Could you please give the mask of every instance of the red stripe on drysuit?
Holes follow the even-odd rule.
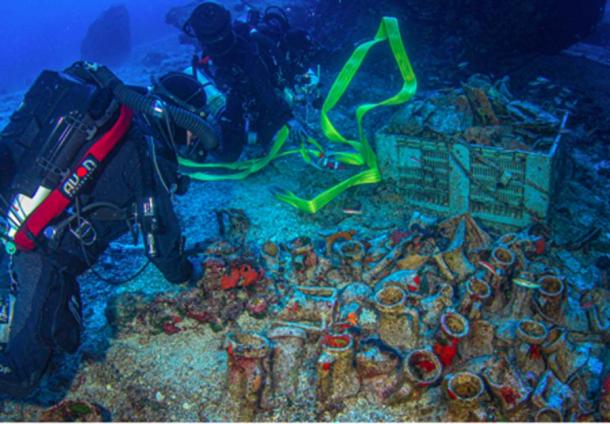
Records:
[[[60,187],[64,185],[65,179],[58,187],[54,189],[48,197],[31,213],[22,227],[15,236],[14,241],[20,250],[33,250],[36,245],[30,236],[38,237],[41,233],[51,221],[65,211],[72,201],[61,192]],[[83,156],[79,162],[72,168],[70,175],[77,170],[80,165],[88,156],[92,156],[101,164],[105,158],[117,145],[123,138],[128,131],[131,125],[133,116],[133,111],[125,106],[121,106],[120,116],[110,130],[103,135]]]

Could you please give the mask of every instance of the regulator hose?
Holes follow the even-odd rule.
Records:
[[[205,121],[205,119],[194,113],[171,104],[154,97],[141,94],[125,85],[111,70],[104,66],[94,65],[89,65],[87,70],[91,76],[97,80],[100,85],[110,88],[118,101],[136,112],[142,113],[153,116],[168,114],[172,122],[177,126],[192,133],[198,138],[202,146],[208,151],[214,150],[219,145],[219,141],[217,133],[210,124]]]

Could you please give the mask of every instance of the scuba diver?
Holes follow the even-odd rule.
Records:
[[[77,277],[90,269],[112,240],[131,231],[136,241],[141,233],[147,257],[170,283],[192,283],[201,276],[184,252],[185,240],[172,205],[172,198],[185,192],[189,182],[177,173],[177,154],[193,160],[204,160],[206,151],[215,149],[218,142],[218,132],[204,117],[205,96],[202,86],[193,78],[183,74],[169,74],[159,79],[151,89],[126,86],[107,68],[84,62],[78,62],[63,72],[44,71],[26,94],[24,101],[0,135],[0,190],[5,229],[0,235],[10,257],[10,270],[0,270],[0,394],[20,398],[31,393],[45,372],[54,351],[73,353],[79,348],[82,329],[82,308]],[[0,255],[0,262],[6,265],[6,255]]]
[[[291,131],[291,137],[298,141],[307,136],[303,127],[295,118],[284,94],[287,89],[306,81],[315,50],[309,34],[305,31],[291,28],[286,15],[282,9],[270,6],[262,15],[254,10],[250,12],[247,22],[233,22],[230,12],[222,5],[212,2],[205,2],[196,7],[182,29],[186,34],[197,39],[203,51],[202,58],[194,58],[192,69],[195,76],[198,71],[207,75],[226,96],[226,106],[219,118],[222,135],[222,144],[211,154],[221,161],[232,162],[237,160],[248,140],[249,133],[256,133],[258,142],[267,147],[280,128],[287,124]]]

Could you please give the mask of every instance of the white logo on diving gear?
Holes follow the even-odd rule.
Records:
[[[0,365],[0,374],[10,374],[12,371],[12,369],[8,367]]]
[[[70,198],[74,197],[83,184],[89,180],[93,171],[99,166],[99,162],[91,155],[86,158],[66,180],[62,185],[62,190],[65,195]]]

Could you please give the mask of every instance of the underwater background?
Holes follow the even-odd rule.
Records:
[[[0,55],[2,59],[0,65],[2,80],[0,90],[22,88],[31,84],[42,68],[55,69],[65,67],[80,57],[80,46],[89,26],[99,15],[118,3],[111,1],[78,2],[67,0],[51,1],[30,0],[18,2],[8,1],[0,3],[0,14],[3,18],[3,23],[0,29]],[[128,10],[131,33],[130,42],[136,45],[156,40],[176,32],[171,27],[165,24],[165,15],[170,7],[181,4],[171,0],[161,0],[152,2],[140,0],[132,0],[123,4]]]
[[[0,421],[62,420],[189,421],[308,421],[579,420],[608,421],[610,414],[610,286],[607,279],[610,260],[610,9],[605,0],[486,1],[482,0],[326,0],[224,1],[234,19],[243,18],[250,9],[276,5],[284,6],[294,25],[309,30],[319,47],[320,92],[325,96],[356,47],[374,37],[384,16],[395,16],[417,81],[417,94],[404,104],[375,109],[364,119],[364,132],[359,134],[355,113],[358,105],[379,102],[396,94],[404,83],[394,57],[385,42],[371,51],[344,96],[330,114],[333,123],[346,138],[371,142],[381,171],[381,182],[353,187],[312,215],[277,200],[277,186],[309,199],[360,171],[359,167],[314,168],[298,155],[283,157],[242,181],[193,182],[187,194],[175,199],[188,244],[206,272],[196,288],[170,285],[153,266],[126,284],[110,285],[89,271],[80,278],[85,326],[82,346],[76,354],[55,356],[39,390],[25,402],[0,398]],[[188,67],[198,48],[178,30],[197,2],[171,0],[83,1],[6,0],[0,5],[0,128],[4,127],[41,69],[60,69],[83,57],[108,64],[126,83],[147,86],[153,77]],[[113,243],[94,269],[111,280],[133,275],[146,263],[142,246],[125,237]],[[294,107],[314,137],[330,151],[347,149],[326,139],[318,110],[306,102]],[[226,289],[236,269],[250,282],[241,287]],[[452,150],[446,145],[458,138],[473,148]],[[493,294],[474,292],[478,284]],[[461,164],[471,171],[464,180]],[[250,157],[261,153],[249,146]]]

